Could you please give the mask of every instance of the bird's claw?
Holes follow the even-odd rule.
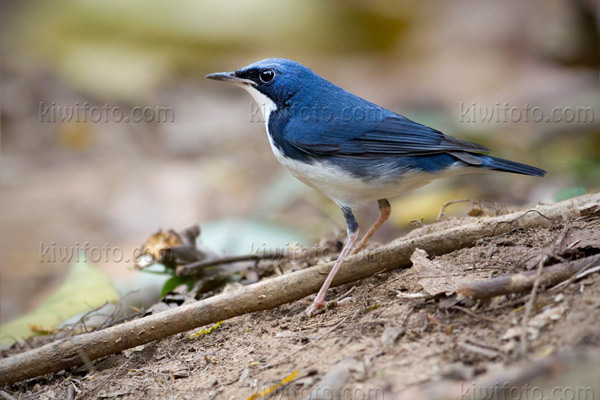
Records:
[[[306,313],[308,317],[311,317],[315,315],[318,310],[323,308],[326,306],[326,302],[322,299],[317,299],[313,300],[315,301],[306,309]]]

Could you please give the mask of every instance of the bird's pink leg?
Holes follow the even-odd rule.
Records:
[[[306,312],[310,317],[319,309],[323,308],[326,304],[325,299],[325,295],[333,280],[333,279],[347,255],[349,254],[358,237],[358,228],[354,231],[348,231],[348,239],[330,272],[321,288],[311,306],[307,308]]]
[[[379,210],[379,217],[370,228],[354,250],[353,254],[357,254],[367,243],[373,235],[383,224],[389,217],[391,213],[391,205],[387,199],[378,200]]]

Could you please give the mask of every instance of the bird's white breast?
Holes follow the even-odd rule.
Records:
[[[396,197],[424,185],[441,176],[421,171],[400,171],[392,165],[387,167],[388,171],[383,174],[388,179],[362,179],[327,161],[315,161],[307,163],[284,157],[280,150],[275,146],[269,137],[274,154],[281,164],[287,169],[299,180],[325,194],[340,206],[344,206],[352,208],[363,205],[372,201]],[[386,168],[385,164],[382,168]]]

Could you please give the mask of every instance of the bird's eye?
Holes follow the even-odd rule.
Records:
[[[270,69],[265,69],[261,71],[259,76],[261,81],[264,83],[267,83],[273,80],[275,76],[275,74],[274,70]]]

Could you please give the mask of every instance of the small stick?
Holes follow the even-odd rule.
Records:
[[[236,256],[224,257],[216,259],[199,261],[177,267],[176,271],[176,275],[181,276],[185,276],[203,269],[207,267],[246,261],[253,261],[257,262],[263,260],[269,260],[286,259],[289,257],[282,253],[266,253],[261,255],[255,254]]]
[[[474,207],[474,203],[472,200],[468,199],[460,199],[458,200],[452,200],[445,203],[441,208],[435,221],[440,221],[445,215],[445,211],[447,207],[454,204],[465,203],[470,203],[472,207]]]
[[[501,354],[497,351],[481,347],[480,346],[463,341],[458,344],[458,346],[464,350],[479,354],[487,358],[488,358],[492,359],[497,357]]]
[[[549,251],[541,256],[535,276],[535,278],[530,297],[526,305],[524,314],[521,323],[521,343],[520,350],[523,357],[527,356],[528,339],[527,338],[527,328],[532,310],[535,303],[535,298],[542,278],[544,266],[550,257],[552,253]],[[556,241],[555,248],[551,251],[555,251],[560,248],[570,228],[568,225],[564,227]]]
[[[544,265],[549,257],[547,253],[540,258],[535,276],[533,285],[529,299],[525,306],[525,311],[521,323],[521,336],[520,334],[521,344],[520,349],[522,357],[526,357],[527,353],[528,342],[527,337],[527,327],[529,322],[529,318],[532,311],[535,299],[540,282],[543,271]]]
[[[458,290],[459,293],[475,299],[485,299],[507,294],[518,293],[529,290],[533,287],[537,274],[536,270],[521,273],[475,281],[462,286]],[[600,263],[600,255],[595,255],[569,262],[561,263],[543,268],[543,272],[540,278],[540,283],[545,286],[551,286],[556,285],[572,277],[577,273]]]
[[[494,203],[487,202],[481,201],[475,201],[468,199],[460,199],[458,200],[452,200],[445,203],[440,210],[436,218],[436,222],[440,221],[445,215],[445,211],[447,207],[454,204],[465,203],[470,203],[471,207],[470,214],[474,210],[476,206],[482,206],[488,209],[492,209],[491,208],[495,209],[496,215],[501,211],[499,207]]]
[[[6,400],[15,400],[17,399],[13,396],[2,390],[1,392],[0,390],[0,396],[4,398]]]
[[[580,279],[589,274],[596,272],[600,270],[600,265],[595,265],[591,263],[583,267],[580,272],[575,275],[551,288],[549,291],[552,292],[557,290],[574,282],[575,281]],[[600,264],[600,258],[597,263]]]

